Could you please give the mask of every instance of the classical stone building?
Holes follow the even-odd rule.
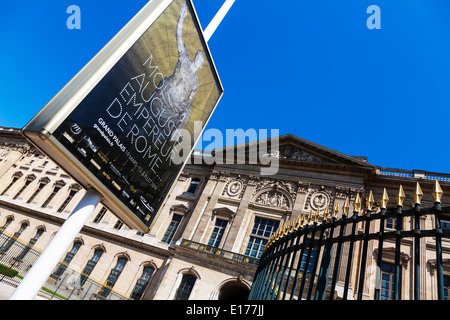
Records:
[[[367,195],[371,189],[376,200],[380,200],[384,187],[393,200],[401,183],[406,193],[405,206],[411,206],[413,189],[419,180],[424,191],[423,206],[432,205],[433,179],[439,178],[445,194],[450,195],[450,175],[434,173],[381,168],[369,163],[365,157],[349,156],[291,135],[279,137],[279,152],[269,155],[277,159],[279,166],[278,174],[271,176],[260,175],[263,164],[246,161],[240,164],[209,164],[202,153],[193,153],[190,165],[186,165],[155,224],[148,234],[143,234],[124,225],[100,203],[65,256],[67,267],[107,287],[107,291],[95,292],[90,297],[106,297],[111,290],[126,298],[163,300],[182,299],[210,299],[247,298],[259,258],[268,240],[278,227],[306,213],[319,211],[321,218],[326,208],[333,207],[336,200],[343,204],[347,197],[353,202],[356,194]],[[17,128],[0,128],[0,233],[16,236],[24,244],[32,243],[33,248],[44,249],[85,192],[79,185],[49,159],[24,140]],[[426,287],[432,284],[434,258],[425,254],[424,263],[428,266],[422,284],[426,293]],[[410,249],[406,243],[402,252],[404,273],[408,273],[412,265],[408,262]],[[405,299],[411,299],[410,279],[406,277],[401,290]],[[56,268],[51,278],[56,284],[62,280],[65,270]],[[448,258],[450,241],[444,239],[445,258]],[[423,253],[431,245],[423,240]],[[389,250],[385,250],[387,263],[391,258]],[[422,224],[429,223],[425,216]],[[352,279],[356,281],[357,269]],[[444,271],[450,275],[450,267]],[[448,196],[443,201],[448,205]]]

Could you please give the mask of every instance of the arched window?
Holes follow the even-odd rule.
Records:
[[[106,286],[103,287],[101,293],[101,297],[102,297],[106,298],[109,294],[114,286],[116,282],[123,270],[128,260],[126,257],[119,257],[115,266],[111,271],[107,279],[106,280]]]
[[[154,269],[150,266],[145,266],[142,273],[140,277],[137,281],[132,293],[131,292],[130,298],[134,300],[138,300],[141,299],[143,293],[144,293],[145,289],[150,281],[151,278],[154,272]]]
[[[24,259],[24,258],[29,251],[34,245],[43,233],[45,231],[44,227],[39,227],[34,237],[30,239],[29,243],[28,244],[16,258],[20,260]]]
[[[0,233],[3,233],[9,225],[14,219],[14,218],[10,216],[8,217],[7,218],[5,224],[1,227],[0,228]]]
[[[7,243],[0,248],[0,253],[4,253],[8,251],[19,238],[22,233],[28,226],[29,225],[28,222],[22,222],[20,229],[18,231],[14,233],[13,237],[11,237]]]
[[[104,250],[100,248],[97,248],[94,252],[93,256],[92,257],[87,263],[84,269],[80,278],[80,281],[82,287],[98,262],[104,252]]]
[[[71,262],[73,258],[78,251],[82,244],[80,241],[74,243],[72,248],[71,249],[66,255],[63,261],[63,263],[60,263],[58,267],[54,273],[53,274],[58,277],[59,277],[63,274],[67,267]]]
[[[197,278],[194,275],[190,274],[184,274],[180,284],[176,292],[174,300],[188,300],[193,288]]]

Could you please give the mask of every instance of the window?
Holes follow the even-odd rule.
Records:
[[[53,272],[54,275],[59,277],[63,274],[67,267],[71,262],[73,258],[78,251],[81,246],[81,242],[75,242],[72,248],[66,255],[63,261],[63,263],[60,263],[58,267],[54,273]]]
[[[181,221],[183,216],[182,215],[174,214],[171,222],[163,238],[162,242],[169,243],[171,242],[176,231]]]
[[[277,221],[255,217],[254,226],[252,230],[245,254],[245,255],[257,258],[260,258],[264,248],[273,232],[279,227],[279,221]]]
[[[103,297],[107,297],[111,291],[126,264],[128,260],[127,259],[122,257],[123,258],[119,258],[115,266],[111,271],[106,281],[106,286],[103,287],[101,292],[101,296]]]
[[[43,189],[46,184],[47,183],[40,183],[38,187],[32,195],[28,200],[27,203],[31,203],[42,189]]]
[[[218,247],[220,243],[227,225],[228,221],[219,219],[216,219],[215,226],[213,232],[209,241],[208,245],[216,247]]]
[[[80,280],[81,286],[83,286],[86,281],[88,277],[91,273],[101,257],[104,251],[101,249],[96,249],[94,253],[92,258],[88,261],[84,269],[83,270]]]
[[[0,252],[3,253],[7,252],[17,240],[20,236],[23,231],[28,227],[28,224],[23,222],[19,230],[16,232],[14,234],[5,245],[0,248]]]
[[[61,188],[62,187],[56,186],[55,186],[52,192],[49,196],[44,202],[41,207],[43,208],[47,207],[47,206]]]
[[[174,300],[188,300],[191,293],[194,285],[196,281],[196,277],[194,275],[190,274],[184,274],[181,282],[176,292]]]
[[[190,185],[187,191],[187,193],[195,193],[195,192],[197,189],[200,183],[200,179],[196,178],[193,178],[191,181]]]
[[[123,224],[123,222],[119,219],[118,219],[115,224],[113,228],[119,230],[122,228]]]
[[[317,254],[317,250],[314,248],[312,248],[309,258],[308,266],[306,266],[306,262],[309,254],[309,244],[310,240],[308,238],[306,242],[308,245],[305,247],[301,260],[300,270],[305,271],[306,268],[306,273],[312,273]]]
[[[70,190],[70,192],[68,196],[64,201],[60,207],[58,208],[57,212],[60,213],[65,209],[69,202],[70,202],[77,192],[77,190]]]
[[[101,221],[105,214],[107,210],[107,208],[103,206],[97,215],[94,219],[93,222],[95,223],[99,223]]]
[[[12,186],[19,178],[18,176],[14,176],[12,181],[9,184],[4,190],[1,194],[2,195],[4,195]]]
[[[385,221],[385,228],[394,229],[396,229],[397,225],[396,220],[396,218],[387,218]]]
[[[131,292],[130,298],[134,300],[139,300],[142,296],[143,293],[149,282],[154,271],[153,267],[147,266],[145,267],[144,267],[143,271],[140,277],[137,281],[132,293]]]
[[[45,229],[41,228],[39,229],[38,229],[34,237],[31,239],[30,240],[28,244],[16,258],[21,260],[24,259],[24,258],[29,251],[34,245],[43,233]]]
[[[26,188],[32,181],[33,180],[27,179],[25,182],[25,183],[22,187],[13,198],[13,199],[17,199]]]
[[[382,264],[381,273],[381,300],[393,300],[394,298],[394,290],[395,270],[395,266],[392,264],[383,262]],[[400,277],[400,288],[401,286],[401,275]]]
[[[0,226],[0,233],[3,233],[4,231],[9,225],[13,220],[13,218],[12,217],[8,217],[5,223],[1,228]]]

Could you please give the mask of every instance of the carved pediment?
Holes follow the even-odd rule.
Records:
[[[262,157],[266,158],[262,163],[267,163],[267,158],[277,158],[282,163],[284,162],[289,165],[297,163],[301,164],[349,167],[356,167],[364,169],[375,170],[375,166],[367,162],[367,158],[359,156],[350,156],[304,139],[291,134],[287,134],[277,137],[254,141],[243,144],[232,146],[228,146],[224,148],[216,150],[213,154],[222,155],[225,163],[225,156],[228,151],[233,153],[236,159],[239,159],[238,155],[243,152],[245,155],[244,157],[248,163],[255,164]]]
[[[220,207],[222,208],[217,208],[213,210],[213,214],[220,215],[224,216],[228,218],[233,218],[235,216],[235,212],[230,209],[226,207]]]
[[[183,204],[178,204],[176,205],[175,205],[171,207],[171,211],[176,211],[176,212],[185,214],[186,213],[189,211],[189,208]]]

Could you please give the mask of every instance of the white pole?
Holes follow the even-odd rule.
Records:
[[[233,4],[234,4],[235,0],[226,0],[225,2],[216,14],[204,31],[204,37],[206,41],[207,42],[208,42],[210,38],[226,15]]]
[[[50,243],[42,253],[8,300],[33,300],[57,264],[73,242],[75,238],[84,225],[99,202],[101,198],[99,194],[94,190],[88,190],[76,207],[61,227]]]

